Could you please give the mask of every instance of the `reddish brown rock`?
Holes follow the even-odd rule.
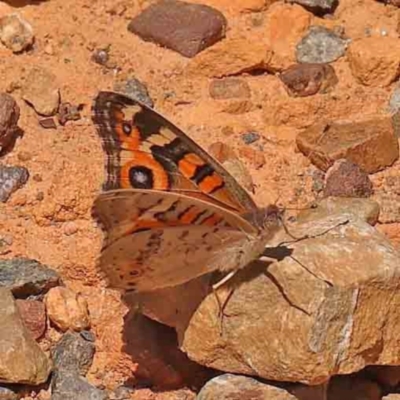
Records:
[[[21,131],[17,124],[19,119],[20,113],[20,109],[18,105],[13,98],[9,95],[4,93],[0,93],[0,152],[5,148],[12,144],[19,135]]]
[[[333,165],[334,161],[343,158],[351,161],[358,165],[367,173],[373,173],[383,169],[393,164],[399,158],[399,151],[398,142],[394,134],[391,119],[387,119],[375,120],[356,123],[333,123],[329,125],[323,124],[317,125],[305,130],[298,135],[296,139],[297,146],[302,153],[310,159],[313,164],[324,171],[327,171],[329,167]]]
[[[275,71],[281,71],[286,69],[296,62],[296,58],[295,53],[297,44],[302,38],[309,27],[312,15],[302,7],[296,4],[293,5],[281,2],[271,5],[267,12],[265,22],[265,38],[268,48],[272,55],[268,60],[268,69]]]
[[[303,97],[313,95],[317,93],[327,93],[337,84],[338,80],[333,67],[327,64],[297,64],[290,67],[279,76],[284,84],[288,94],[294,97]]]
[[[352,73],[363,85],[384,87],[387,86],[398,78],[400,72],[399,68],[400,62],[400,41],[396,38],[380,36],[378,37],[369,37],[353,41],[348,48],[347,57]]]
[[[238,74],[254,70],[265,69],[272,55],[265,44],[260,42],[251,42],[245,38],[233,38],[231,39],[226,39],[221,42],[214,45],[197,56],[189,65],[187,69],[187,74],[200,75],[210,77],[221,77]]]
[[[199,4],[190,4],[185,2],[174,0],[162,0],[150,6],[132,20],[128,26],[128,30],[136,34],[146,41],[151,41],[175,51],[187,57],[193,57],[201,51],[217,42],[225,36],[226,20],[222,13],[210,7]]]
[[[44,335],[46,328],[46,313],[44,304],[40,301],[34,300],[16,300],[16,304],[22,319],[25,325],[30,331],[34,339],[38,339]]]
[[[88,312],[88,306],[86,300],[81,296],[64,287],[57,287],[52,289],[46,294],[45,301],[48,316],[51,322],[62,331],[66,331],[69,329],[76,331],[80,331],[86,329],[90,326],[90,320]]]
[[[221,99],[244,98],[249,98],[251,94],[249,86],[247,82],[242,79],[236,78],[223,78],[225,79],[215,80],[211,81],[209,89],[210,96],[214,99]]]
[[[367,173],[366,173],[357,165],[347,160],[342,159],[335,162],[333,166],[328,171],[325,177],[325,181],[324,196],[327,197],[331,196],[344,197],[362,197],[366,198],[372,195],[373,190],[372,187],[372,183]]]

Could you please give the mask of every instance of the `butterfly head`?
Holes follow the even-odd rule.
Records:
[[[270,205],[262,209],[262,214],[261,216],[262,220],[260,221],[263,228],[263,230],[274,232],[280,227],[282,219],[283,214],[283,210],[277,206],[273,204]]]
[[[258,228],[263,237],[267,240],[271,239],[278,230],[282,224],[282,218],[283,210],[277,206],[272,204],[264,208],[257,209],[257,210],[247,214],[243,216],[246,219]]]

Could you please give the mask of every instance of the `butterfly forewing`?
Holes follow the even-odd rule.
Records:
[[[176,193],[150,190],[126,189],[109,191],[99,195],[94,204],[94,213],[107,232],[105,247],[120,237],[148,229],[182,226],[182,227],[201,226],[213,228],[222,227],[240,231],[249,235],[257,236],[257,229],[250,223],[237,214],[223,208],[195,198]]]
[[[122,188],[151,189],[170,191],[184,191],[185,195],[195,197],[222,205],[232,210],[243,212],[256,209],[256,205],[248,194],[221,165],[178,128],[152,109],[124,95],[110,92],[100,92],[95,100],[93,110],[93,119],[103,143],[103,147],[108,157],[106,168],[107,178],[104,188],[106,190]]]

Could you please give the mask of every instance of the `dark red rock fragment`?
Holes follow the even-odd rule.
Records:
[[[163,0],[150,6],[132,20],[127,27],[129,31],[136,34],[144,40],[153,42],[177,52],[187,57],[193,57],[201,51],[217,42],[225,36],[226,24],[228,23],[222,13],[208,6],[197,4],[190,4],[185,2],[174,0]]]
[[[366,198],[372,195],[372,184],[367,173],[362,170],[358,165],[350,161],[341,159],[335,162],[335,163],[328,171],[325,178],[324,196],[326,197],[330,196],[345,197],[359,197]]]
[[[326,93],[336,85],[338,81],[338,79],[332,66],[325,64],[305,63],[307,64],[297,64],[290,67],[279,76],[284,85],[289,95],[293,97],[304,97],[313,95],[317,93]]]
[[[21,131],[17,124],[20,114],[20,109],[18,105],[13,98],[9,95],[5,93],[0,93],[0,151],[10,146],[21,133]]]
[[[45,332],[46,328],[46,315],[45,308],[44,304],[40,301],[36,300],[21,300],[17,299],[16,302],[19,312],[23,321],[32,334],[33,338],[36,340],[43,336]]]

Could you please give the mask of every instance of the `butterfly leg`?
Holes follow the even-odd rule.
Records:
[[[218,307],[218,316],[220,336],[223,336],[223,326],[224,310],[229,300],[233,294],[235,289],[231,288],[226,298],[222,301],[218,295],[218,289],[227,282],[235,275],[237,271],[231,271],[231,272],[226,275],[226,276],[216,283],[217,284],[212,285],[212,290],[216,300]]]

